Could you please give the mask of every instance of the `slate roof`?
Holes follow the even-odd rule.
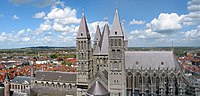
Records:
[[[120,21],[118,14],[118,12],[117,8],[115,14],[114,18],[113,23],[109,37],[110,36],[124,36],[123,31],[121,26]],[[117,33],[118,34],[115,33],[116,31]]]
[[[78,31],[77,35],[77,39],[78,38],[90,39],[90,35],[87,24],[86,19],[84,13],[82,13],[82,17]]]
[[[35,78],[35,79],[41,81],[39,80],[46,81],[57,81],[65,83],[76,83],[77,73],[75,72],[63,72],[49,71],[36,71]]]
[[[105,24],[104,29],[102,34],[101,41],[100,40],[101,48],[100,46],[101,50],[100,54],[104,55],[108,55],[108,51],[109,39],[108,41],[109,37],[108,39],[110,32],[108,24]]]
[[[31,84],[31,77],[21,76],[16,76],[15,78],[11,80],[11,83],[26,84]]]
[[[76,89],[67,89],[67,90],[63,88],[59,88],[47,87],[37,86],[33,86],[35,87],[31,88],[31,96],[68,96],[66,95],[76,96]]]
[[[87,94],[87,95],[92,96],[109,96],[109,91],[98,81],[96,81],[93,86],[88,89]]]
[[[136,68],[141,69],[141,68],[144,69],[150,69],[148,68],[155,69],[159,69],[157,68],[164,69],[162,68],[166,69],[169,68],[167,69],[172,69],[179,68],[178,62],[176,60],[172,51],[125,51],[125,67],[126,69],[130,68],[131,70],[131,68],[138,69]]]
[[[101,32],[98,24],[97,27],[95,35],[94,40],[95,41],[100,41],[101,36]]]
[[[27,93],[17,92],[13,92],[13,95],[11,96],[27,96]]]

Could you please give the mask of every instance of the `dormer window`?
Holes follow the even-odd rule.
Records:
[[[136,62],[136,65],[140,64],[138,63],[140,62]]]
[[[81,33],[81,36],[83,36],[83,33]]]
[[[115,31],[115,35],[117,35],[117,31]]]
[[[164,65],[164,62],[161,62],[161,65]]]

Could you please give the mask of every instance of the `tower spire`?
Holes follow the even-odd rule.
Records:
[[[118,12],[118,0],[116,0],[116,12]]]
[[[77,38],[83,38],[90,39],[90,35],[89,31],[86,20],[84,13],[84,7],[82,10],[82,16],[79,28],[77,35]]]
[[[84,5],[82,8],[82,16],[84,16]]]
[[[118,14],[118,10],[117,5],[116,3],[116,11],[114,17],[113,24],[111,29],[110,36],[122,36],[123,37],[124,36],[123,31],[121,26],[120,19]]]

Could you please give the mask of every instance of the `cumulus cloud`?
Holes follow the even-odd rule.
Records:
[[[200,12],[200,0],[191,0],[189,1],[188,2],[188,7],[187,8],[189,12],[190,13],[186,14],[186,16],[183,20],[183,24],[188,26],[197,25],[200,23],[200,14],[199,16]]]
[[[81,20],[76,17],[77,11],[74,9],[69,8],[71,7],[65,7],[64,9],[58,8],[54,8],[51,10],[52,11],[48,13],[46,17],[43,18],[47,20],[52,20],[52,18],[55,22],[60,23],[65,25],[70,24],[78,24],[80,21]]]
[[[171,14],[166,13],[162,13],[157,17],[159,18],[154,18],[151,22],[147,24],[147,27],[153,30],[154,31],[162,33],[166,33],[173,32],[182,28],[182,24],[181,26],[182,20],[185,16],[186,15],[181,15],[179,16],[178,14],[174,13],[169,13]]]
[[[145,21],[139,21],[141,20],[138,21],[134,19],[133,20],[129,22],[129,24],[134,25],[138,25],[145,24]]]
[[[196,28],[198,29],[191,30],[184,33],[184,35],[186,38],[187,39],[200,39],[200,25]]]
[[[41,18],[45,17],[46,13],[45,15],[45,12],[38,12],[40,13],[36,13],[33,17],[34,18]]]
[[[155,32],[151,29],[145,29],[143,30],[135,30],[130,32],[128,39],[156,39],[165,37],[165,35]]]
[[[48,20],[47,20],[43,23],[41,23],[38,30],[43,32],[46,31],[50,30],[52,27],[51,26],[51,22]]]
[[[195,11],[197,12],[191,12],[188,14],[186,16],[183,20],[183,24],[186,25],[190,26],[193,25],[197,25],[200,21],[200,11]],[[200,5],[199,4],[199,6],[200,6]]]
[[[30,37],[26,37],[22,38],[22,41],[26,42],[30,40]]]
[[[190,0],[192,1],[188,1],[188,7],[187,7],[189,11],[200,11],[200,7],[199,4],[200,6],[200,1],[198,0]]]
[[[15,20],[19,20],[20,19],[17,15],[13,15],[12,19]]]

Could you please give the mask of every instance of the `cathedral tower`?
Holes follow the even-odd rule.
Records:
[[[118,14],[118,11],[116,7],[116,10],[113,23],[110,34],[109,35],[109,68],[108,84],[108,88],[111,94],[111,96],[126,96],[125,87],[125,79],[124,81],[125,75],[125,61],[124,59],[125,55],[124,55],[125,53],[124,35]]]
[[[78,71],[77,82],[78,86],[77,91],[77,96],[80,96],[85,95],[86,91],[88,88],[88,80],[90,79],[91,67],[91,40],[90,35],[87,24],[86,19],[83,11],[82,16],[82,17],[79,28],[77,35],[76,42],[76,53],[77,67],[78,65],[77,70]]]

